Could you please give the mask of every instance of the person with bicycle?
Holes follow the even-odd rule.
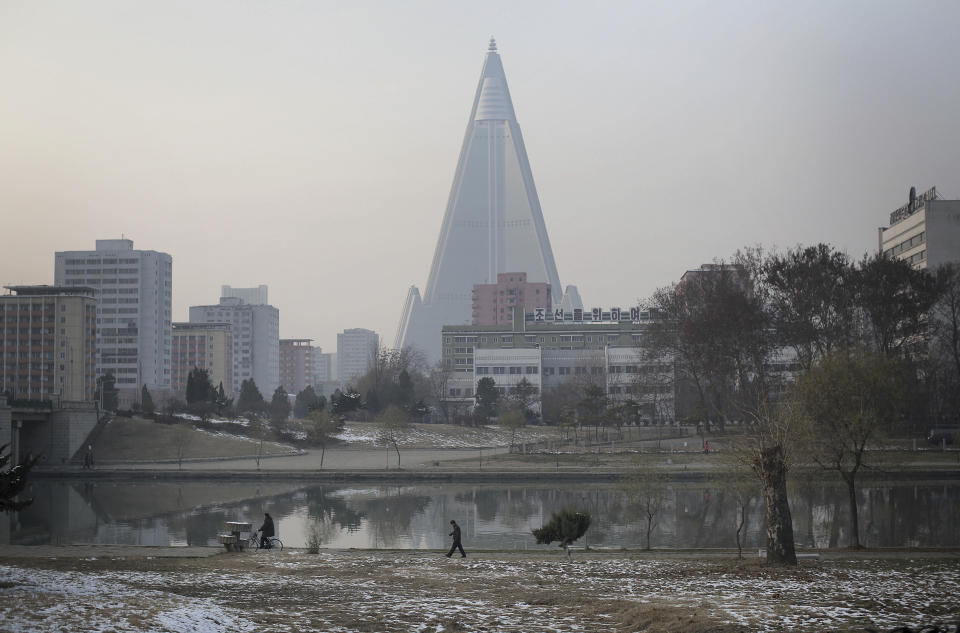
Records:
[[[268,550],[271,546],[270,538],[275,535],[275,529],[273,520],[269,513],[265,513],[265,518],[263,523],[257,531],[261,533],[260,547]]]

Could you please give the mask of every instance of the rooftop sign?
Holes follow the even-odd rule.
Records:
[[[624,322],[631,322],[636,323],[649,320],[649,312],[641,311],[639,307],[633,307],[628,310],[616,307],[607,310],[597,307],[587,311],[577,308],[567,312],[562,309],[556,309],[551,312],[543,308],[535,308],[533,312],[525,313],[525,321],[538,323],[549,322],[568,322],[572,323],[591,322],[597,323]]]
[[[915,190],[911,187],[910,198],[907,204],[902,206],[890,214],[890,224],[891,226],[903,220],[925,206],[926,202],[937,199],[936,187],[933,187],[919,195],[915,195]]]

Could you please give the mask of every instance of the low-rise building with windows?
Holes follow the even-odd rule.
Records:
[[[446,325],[442,331],[442,350],[443,366],[451,375],[448,385],[449,400],[462,406],[473,401],[478,380],[484,377],[492,378],[503,396],[509,396],[519,381],[524,378],[540,392],[569,383],[577,387],[593,384],[602,388],[609,402],[631,401],[637,404],[639,418],[644,422],[672,423],[675,417],[674,404],[673,360],[651,361],[639,346],[644,329],[650,315],[636,308],[626,310],[597,308],[588,312],[577,310],[575,314],[565,314],[562,310],[525,312],[515,309],[511,325]]]

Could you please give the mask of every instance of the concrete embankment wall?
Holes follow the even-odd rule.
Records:
[[[128,481],[175,481],[179,480],[212,481],[252,481],[275,480],[302,481],[312,483],[471,483],[485,484],[508,483],[618,483],[627,473],[620,471],[593,470],[578,472],[492,471],[456,472],[370,470],[358,471],[244,471],[113,469],[88,471],[70,470],[39,470],[30,475],[40,478]],[[893,471],[860,477],[861,482],[892,481],[960,481],[960,471],[954,470]],[[723,473],[707,471],[683,471],[663,474],[672,482],[723,481]],[[836,478],[817,470],[815,479],[828,480]]]

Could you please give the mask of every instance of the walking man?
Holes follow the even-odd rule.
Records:
[[[453,530],[450,534],[453,538],[453,543],[450,550],[446,555],[446,557],[451,557],[455,550],[459,549],[462,557],[467,557],[461,543],[461,529],[455,520],[451,520],[450,523]]]

